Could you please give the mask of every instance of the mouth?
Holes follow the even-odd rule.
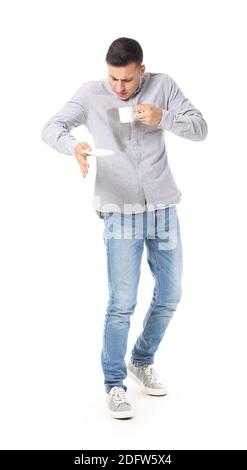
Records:
[[[120,92],[122,93],[117,93],[119,97],[120,96],[124,96],[128,93],[126,92]]]

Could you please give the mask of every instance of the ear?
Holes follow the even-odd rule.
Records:
[[[141,66],[141,73],[144,74],[145,70],[145,66],[143,63]]]

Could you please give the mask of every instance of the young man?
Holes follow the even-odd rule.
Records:
[[[126,396],[127,387],[123,382],[128,372],[146,394],[162,396],[168,393],[153,366],[155,354],[181,298],[182,262],[182,249],[180,228],[176,205],[182,198],[169,167],[163,131],[168,130],[181,137],[197,141],[205,139],[207,132],[207,125],[202,115],[183,94],[176,83],[168,74],[145,72],[142,47],[135,39],[121,37],[112,42],[107,53],[108,79],[85,82],[70,99],[43,127],[42,140],[59,152],[75,156],[85,178],[89,166],[86,151],[92,149],[87,142],[78,142],[70,131],[81,124],[85,125],[94,139],[95,147],[112,149],[115,153],[104,158],[97,158],[97,166],[93,205],[94,209],[104,223],[104,242],[106,247],[109,297],[104,326],[101,361],[109,411],[114,418],[129,418],[134,416],[134,411]],[[147,251],[147,260],[155,282],[152,301],[143,321],[143,330],[137,339],[126,368],[125,359],[130,319],[135,309],[140,272],[140,268],[144,245]],[[122,123],[119,118],[118,107],[133,106],[135,113],[135,122]]]

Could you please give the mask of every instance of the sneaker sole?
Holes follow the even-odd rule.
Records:
[[[142,389],[146,394],[156,396],[163,396],[168,394],[168,392],[167,388],[164,387],[160,389],[153,389],[145,386],[140,379],[138,379],[134,373],[127,367],[128,373],[128,374]]]
[[[119,412],[110,410],[110,414],[113,418],[120,419],[125,419],[134,417],[135,415],[133,411],[125,411]]]

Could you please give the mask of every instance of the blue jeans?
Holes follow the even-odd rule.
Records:
[[[143,329],[132,350],[131,359],[135,365],[153,364],[155,351],[156,352],[180,300],[182,291],[181,285],[182,275],[182,248],[179,221],[176,206],[173,206],[142,213],[130,214],[108,212],[100,212],[100,216],[104,221],[104,241],[106,249],[109,297],[104,323],[103,342],[101,361],[104,377],[104,382],[106,393],[112,386],[118,386],[127,389],[123,382],[127,375],[125,359],[131,315],[133,314],[137,301],[137,292],[140,275],[140,268],[144,245],[146,245],[147,259],[154,281],[154,287],[152,300],[143,321]]]

